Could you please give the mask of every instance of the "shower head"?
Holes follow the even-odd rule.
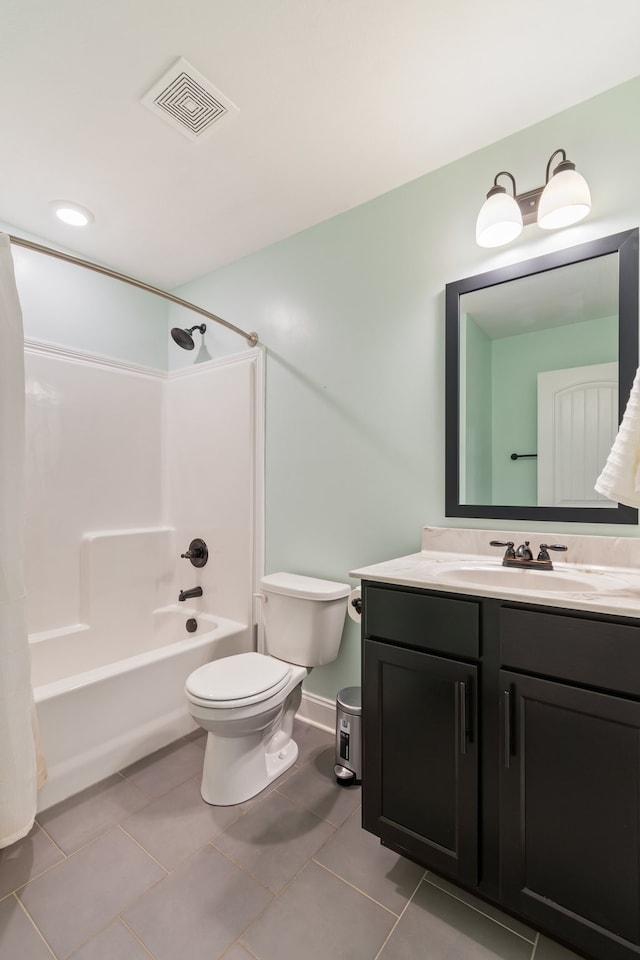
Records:
[[[192,335],[193,331],[198,330],[203,336],[206,330],[206,326],[204,323],[187,329],[178,328],[176,327],[171,329],[171,336],[176,343],[182,348],[186,350],[193,350],[195,345]]]

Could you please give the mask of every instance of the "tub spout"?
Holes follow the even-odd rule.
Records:
[[[186,590],[180,590],[179,597],[178,596],[179,601],[184,601],[188,599],[199,597],[203,596],[203,591],[201,586],[199,586]]]

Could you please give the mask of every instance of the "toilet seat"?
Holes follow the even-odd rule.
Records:
[[[291,665],[277,659],[253,652],[238,654],[208,663],[197,669],[187,678],[185,688],[189,701],[201,706],[220,709],[227,709],[250,705],[266,700],[275,695],[287,685],[291,671]]]

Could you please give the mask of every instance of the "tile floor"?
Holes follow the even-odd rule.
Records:
[[[300,754],[296,765],[258,798],[235,807],[213,808],[202,802],[198,791],[205,738],[200,736],[183,739],[40,815],[30,837],[0,852],[0,960],[234,960],[558,960],[577,960],[576,955],[384,848],[360,827],[360,788],[337,786],[333,778],[333,741],[329,734],[301,723],[295,728]]]

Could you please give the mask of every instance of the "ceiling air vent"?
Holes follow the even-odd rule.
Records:
[[[219,121],[237,111],[237,107],[219,91],[189,63],[180,57],[165,75],[156,83],[142,99],[142,103],[153,112],[160,116],[192,141],[199,142],[205,139]]]

